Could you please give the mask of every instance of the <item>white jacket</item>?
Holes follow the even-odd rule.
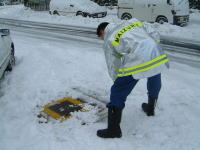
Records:
[[[140,22],[136,19],[132,19],[128,21],[121,21],[120,23],[116,24],[111,23],[106,27],[105,32],[104,43],[103,47],[105,54],[106,61],[110,77],[115,81],[117,77],[121,77],[131,75],[136,79],[139,79],[153,76],[160,73],[164,69],[169,68],[168,59],[164,53],[159,43],[160,39],[159,35],[149,24]]]

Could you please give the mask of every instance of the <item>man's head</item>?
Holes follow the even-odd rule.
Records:
[[[108,22],[104,22],[100,24],[99,25],[97,29],[97,36],[101,38],[103,41],[105,33],[105,29],[109,23]]]

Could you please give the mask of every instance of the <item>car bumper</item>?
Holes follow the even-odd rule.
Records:
[[[189,21],[189,15],[185,15],[187,16],[174,16],[174,23],[175,25],[179,25],[182,26],[187,25],[187,24]]]

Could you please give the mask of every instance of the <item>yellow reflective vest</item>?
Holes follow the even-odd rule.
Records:
[[[160,41],[160,37],[158,33],[152,28],[150,24],[141,22],[136,19],[132,19],[127,21],[122,21],[116,24],[111,23],[106,27],[105,32],[104,42],[103,49],[104,49],[107,66],[110,77],[114,80],[119,77],[122,77],[132,75],[136,79],[138,79],[150,77],[160,73],[167,68],[169,68],[168,60],[169,61],[167,55],[163,51],[159,43]]]

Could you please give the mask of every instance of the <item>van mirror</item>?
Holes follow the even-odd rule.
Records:
[[[171,0],[167,0],[167,4],[169,5],[173,5],[171,3]]]
[[[10,30],[8,29],[0,29],[0,32],[1,36],[6,36],[10,35]]]
[[[74,5],[70,4],[70,7],[74,7]]]

